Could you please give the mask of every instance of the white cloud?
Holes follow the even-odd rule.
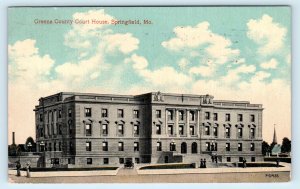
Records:
[[[276,59],[273,58],[269,60],[269,61],[261,63],[260,66],[265,69],[273,69],[277,68],[278,63]]]
[[[126,58],[124,62],[127,63],[133,62],[131,63],[133,63],[132,67],[136,70],[141,70],[147,68],[148,64],[148,62],[144,57],[136,55],[137,54],[133,54],[130,58]]]
[[[137,38],[133,37],[131,33],[121,34],[118,33],[116,34],[107,35],[103,37],[103,41],[106,45],[106,48],[107,52],[113,53],[114,51],[118,50],[123,53],[126,54],[127,54],[137,49],[138,49],[139,40]]]
[[[277,52],[277,51],[281,49],[284,43],[285,38],[287,31],[287,29],[279,24],[275,22],[273,22],[273,18],[270,16],[266,14],[264,14],[261,18],[256,20],[254,19],[249,20],[247,24],[248,28],[247,36],[261,46],[258,51],[262,54],[266,55]]]
[[[254,65],[246,65],[244,64],[236,68],[232,69],[227,72],[227,75],[221,78],[223,82],[227,83],[230,84],[228,83],[233,83],[240,80],[241,77],[240,74],[247,73],[251,73],[255,72],[256,68]]]
[[[178,64],[181,69],[185,69],[189,63],[190,63],[188,59],[184,58],[181,58],[178,62]]]
[[[190,74],[194,74],[198,75],[198,74],[205,77],[208,77],[213,75],[215,71],[215,66],[211,65],[212,66],[204,66],[192,67],[189,71]]]

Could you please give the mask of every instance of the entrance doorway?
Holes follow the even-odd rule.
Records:
[[[169,163],[169,159],[168,156],[165,156],[164,161],[165,163]]]

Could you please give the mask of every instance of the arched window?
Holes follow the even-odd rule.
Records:
[[[171,142],[170,145],[170,151],[176,151],[176,143],[175,142]]]
[[[187,152],[187,146],[186,142],[182,142],[181,145],[181,152],[182,154],[186,154]]]
[[[196,154],[197,152],[197,144],[198,143],[194,142],[192,144],[192,154]]]

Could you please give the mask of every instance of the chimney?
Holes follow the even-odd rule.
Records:
[[[12,132],[12,144],[15,145],[15,132]]]

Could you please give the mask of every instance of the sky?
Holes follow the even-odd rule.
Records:
[[[8,142],[11,143],[11,132],[16,132],[16,144],[24,143],[28,136],[35,137],[34,107],[38,104],[38,98],[61,92],[78,92],[124,94],[138,94],[158,91],[170,93],[210,94],[219,100],[243,100],[258,104],[263,104],[263,141],[272,142],[274,125],[276,123],[277,139],[280,144],[283,137],[291,138],[291,15],[289,7],[265,7],[142,7],[88,7],[8,8],[8,73],[9,77],[8,112]],[[140,24],[129,25],[91,24],[91,20],[140,20]],[[90,24],[35,24],[39,20],[89,20]],[[149,20],[152,24],[144,24],[143,20]]]

